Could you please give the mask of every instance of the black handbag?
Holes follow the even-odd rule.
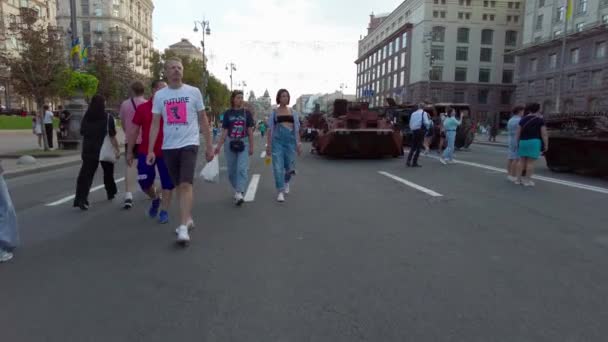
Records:
[[[236,153],[240,153],[244,151],[245,147],[245,146],[244,142],[240,139],[236,140],[231,140],[229,144],[229,147],[232,152]]]

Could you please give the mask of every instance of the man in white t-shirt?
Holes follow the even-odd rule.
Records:
[[[54,116],[50,109],[48,105],[44,105],[43,107],[44,111],[43,123],[45,128],[47,141],[48,145],[49,148],[53,148],[53,120]]]
[[[201,132],[204,136],[206,148],[205,153],[207,161],[211,161],[214,155],[210,132],[210,128],[201,93],[199,89],[183,83],[183,66],[180,58],[172,57],[165,62],[165,74],[168,80],[168,86],[155,94],[152,107],[153,119],[149,141],[156,141],[159,131],[161,116],[163,120],[163,142],[162,147],[164,160],[177,191],[179,199],[181,225],[176,229],[178,243],[185,245],[190,241],[189,230],[195,225],[192,218],[193,192],[193,183]],[[147,161],[148,165],[153,165],[156,158],[153,150],[154,144],[149,144]]]

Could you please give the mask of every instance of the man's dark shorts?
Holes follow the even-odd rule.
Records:
[[[163,150],[163,157],[170,176],[175,186],[178,186],[183,183],[193,184],[194,177],[197,161],[198,149],[199,147],[195,145],[187,146],[177,149]]]

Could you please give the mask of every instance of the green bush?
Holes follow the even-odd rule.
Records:
[[[78,90],[83,91],[85,97],[90,98],[96,94],[99,82],[97,78],[91,74],[74,71],[67,69],[62,76],[64,86],[61,90],[62,96],[66,97],[70,97],[75,95]]]

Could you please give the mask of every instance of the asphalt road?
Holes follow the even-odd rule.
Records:
[[[424,157],[422,169],[405,169],[403,159],[367,160],[329,160],[306,153],[299,161],[297,175],[286,203],[276,203],[271,171],[259,157],[260,145],[252,161],[251,174],[261,175],[254,201],[234,208],[224,172],[220,184],[197,183],[194,215],[197,225],[187,250],[174,246],[174,223],[162,227],[144,216],[148,203],[139,193],[134,210],[121,211],[119,201],[107,202],[103,190],[92,193],[92,210],[83,213],[71,207],[71,201],[55,206],[46,205],[73,194],[77,167],[8,180],[20,218],[23,245],[12,262],[0,265],[0,335],[3,341],[437,341],[604,341],[608,335],[608,242],[607,181],[572,175],[556,175],[541,167],[538,175],[552,177],[537,181],[535,189],[509,184],[500,169],[504,168],[504,148],[474,145],[471,151],[457,153],[458,164],[443,167],[436,159]]]

